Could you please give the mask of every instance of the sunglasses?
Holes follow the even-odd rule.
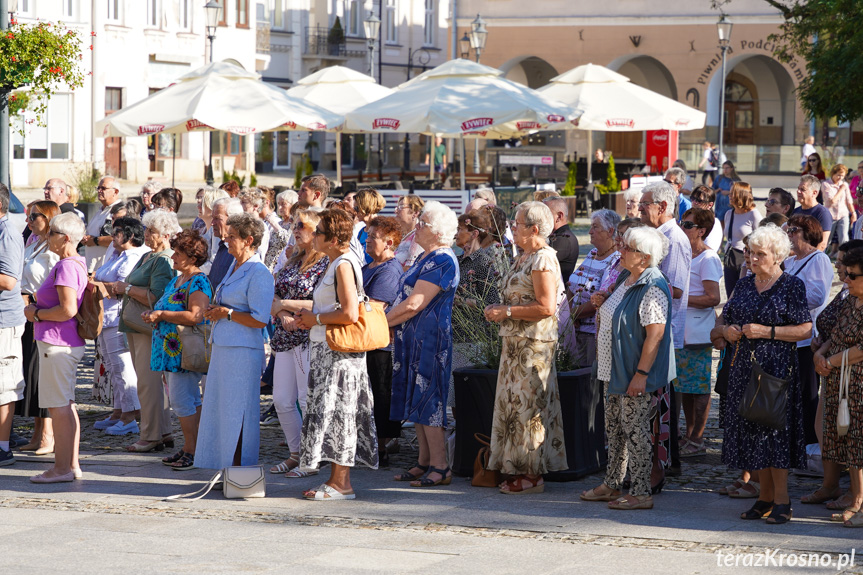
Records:
[[[694,222],[690,221],[682,221],[684,222],[679,222],[679,226],[682,228],[687,230],[695,228],[702,228]]]
[[[787,235],[791,235],[800,231],[801,231],[801,227],[792,226],[794,227],[788,227],[786,231]]]
[[[30,222],[34,222],[40,217],[47,217],[42,214],[37,212],[32,212],[34,213],[29,214],[28,219]]]
[[[55,230],[50,230],[49,235],[64,235],[63,233]]]
[[[98,186],[96,189],[98,190],[96,191],[104,191],[114,189],[118,189],[113,187]]]
[[[856,273],[848,271],[846,271],[846,277],[851,280],[854,281],[859,278],[863,277],[863,273]]]
[[[301,230],[305,229],[305,225],[304,222],[300,221],[295,222],[293,225],[296,230]]]
[[[316,228],[314,232],[314,235],[318,236],[319,235],[326,235],[326,232]]]
[[[779,200],[773,199],[772,198],[765,201],[765,203],[766,206],[772,206],[781,202],[777,201]]]
[[[816,163],[819,161],[815,159],[811,159],[807,161],[810,163]]]
[[[702,197],[692,197],[691,200],[694,205],[695,203],[702,204],[706,204],[711,202]]]

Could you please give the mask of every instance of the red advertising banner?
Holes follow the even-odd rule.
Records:
[[[646,161],[649,165],[651,174],[663,174],[673,163],[678,157],[679,132],[667,130],[648,130],[646,133]]]

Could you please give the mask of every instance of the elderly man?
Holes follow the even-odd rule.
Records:
[[[143,207],[142,215],[153,208],[152,201],[152,197],[162,189],[162,185],[159,181],[149,180],[142,185],[141,190],[141,199]]]
[[[45,200],[52,201],[58,204],[62,213],[75,211],[74,205],[70,201],[68,190],[68,186],[64,180],[57,178],[52,178],[47,181],[43,189]]]
[[[482,199],[486,200],[489,204],[496,205],[496,199],[495,192],[489,187],[485,184],[481,184],[476,190],[473,197],[475,199]]]
[[[331,190],[330,182],[322,173],[304,177],[298,195],[297,203],[304,208],[321,208]]]
[[[15,460],[10,449],[10,438],[15,402],[23,399],[24,382],[23,375],[22,344],[21,340],[25,327],[24,304],[21,294],[20,282],[23,272],[24,246],[22,236],[11,222],[8,216],[10,201],[10,192],[4,184],[0,183],[0,356],[3,360],[0,370],[0,466],[13,464]]]
[[[801,214],[811,216],[818,220],[821,225],[823,232],[823,241],[816,247],[823,252],[827,247],[833,222],[832,216],[827,208],[817,202],[817,198],[821,188],[821,181],[816,177],[808,174],[801,177],[800,183],[797,190],[797,196],[800,206],[793,210],[793,215]]]
[[[683,214],[693,206],[687,195],[691,190],[684,191],[684,187],[687,177],[686,173],[682,168],[672,167],[664,174],[664,181],[673,186],[678,195],[678,203],[675,208],[674,219],[680,220]]]
[[[567,201],[559,197],[549,197],[542,202],[550,209],[554,218],[554,228],[548,239],[549,246],[556,250],[556,254],[559,261],[563,280],[565,285],[574,269],[579,256],[579,242],[569,226]]]
[[[212,209],[212,220],[213,242],[212,249],[215,253],[208,276],[211,283],[214,287],[219,285],[235,262],[235,258],[229,253],[227,245],[224,241],[227,237],[228,230],[227,221],[230,216],[243,214],[243,207],[241,201],[237,198],[222,198],[214,202]]]
[[[659,182],[645,186],[639,206],[642,222],[651,227],[656,228],[669,239],[669,253],[660,264],[660,269],[665,275],[672,289],[672,332],[674,349],[682,349],[684,344],[685,323],[689,289],[692,252],[690,243],[686,235],[678,225],[673,215],[673,207],[678,205],[677,193],[672,185],[666,182]],[[670,422],[671,473],[679,473],[678,416],[679,409],[672,408]],[[655,469],[654,479],[658,479],[659,469]],[[672,383],[670,391],[674,393]]]
[[[85,254],[88,270],[92,271],[100,266],[102,259],[113,240],[111,229],[104,229],[106,222],[110,216],[111,208],[120,201],[119,197],[120,191],[113,177],[108,176],[101,179],[97,188],[99,202],[103,205],[102,210],[94,216],[87,226],[87,232],[82,241],[85,248]]]
[[[491,204],[485,199],[476,197],[467,204],[463,213],[468,213],[473,210],[477,210]]]

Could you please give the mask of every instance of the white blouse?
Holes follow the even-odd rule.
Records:
[[[47,241],[43,240],[32,243],[25,248],[23,266],[23,274],[21,280],[21,293],[35,294],[55,264],[60,261],[60,257],[56,254],[48,249]]]

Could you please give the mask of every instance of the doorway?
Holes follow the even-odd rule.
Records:
[[[753,92],[754,88],[729,79],[726,83],[725,92],[725,127],[723,136],[725,143],[732,145],[754,145],[755,137],[754,131],[757,112],[757,97]]]
[[[105,172],[107,176],[117,177],[121,177],[121,170],[123,138],[119,137],[110,137],[105,139],[104,146]],[[105,115],[107,116],[118,111],[122,108],[122,88],[105,87]]]

